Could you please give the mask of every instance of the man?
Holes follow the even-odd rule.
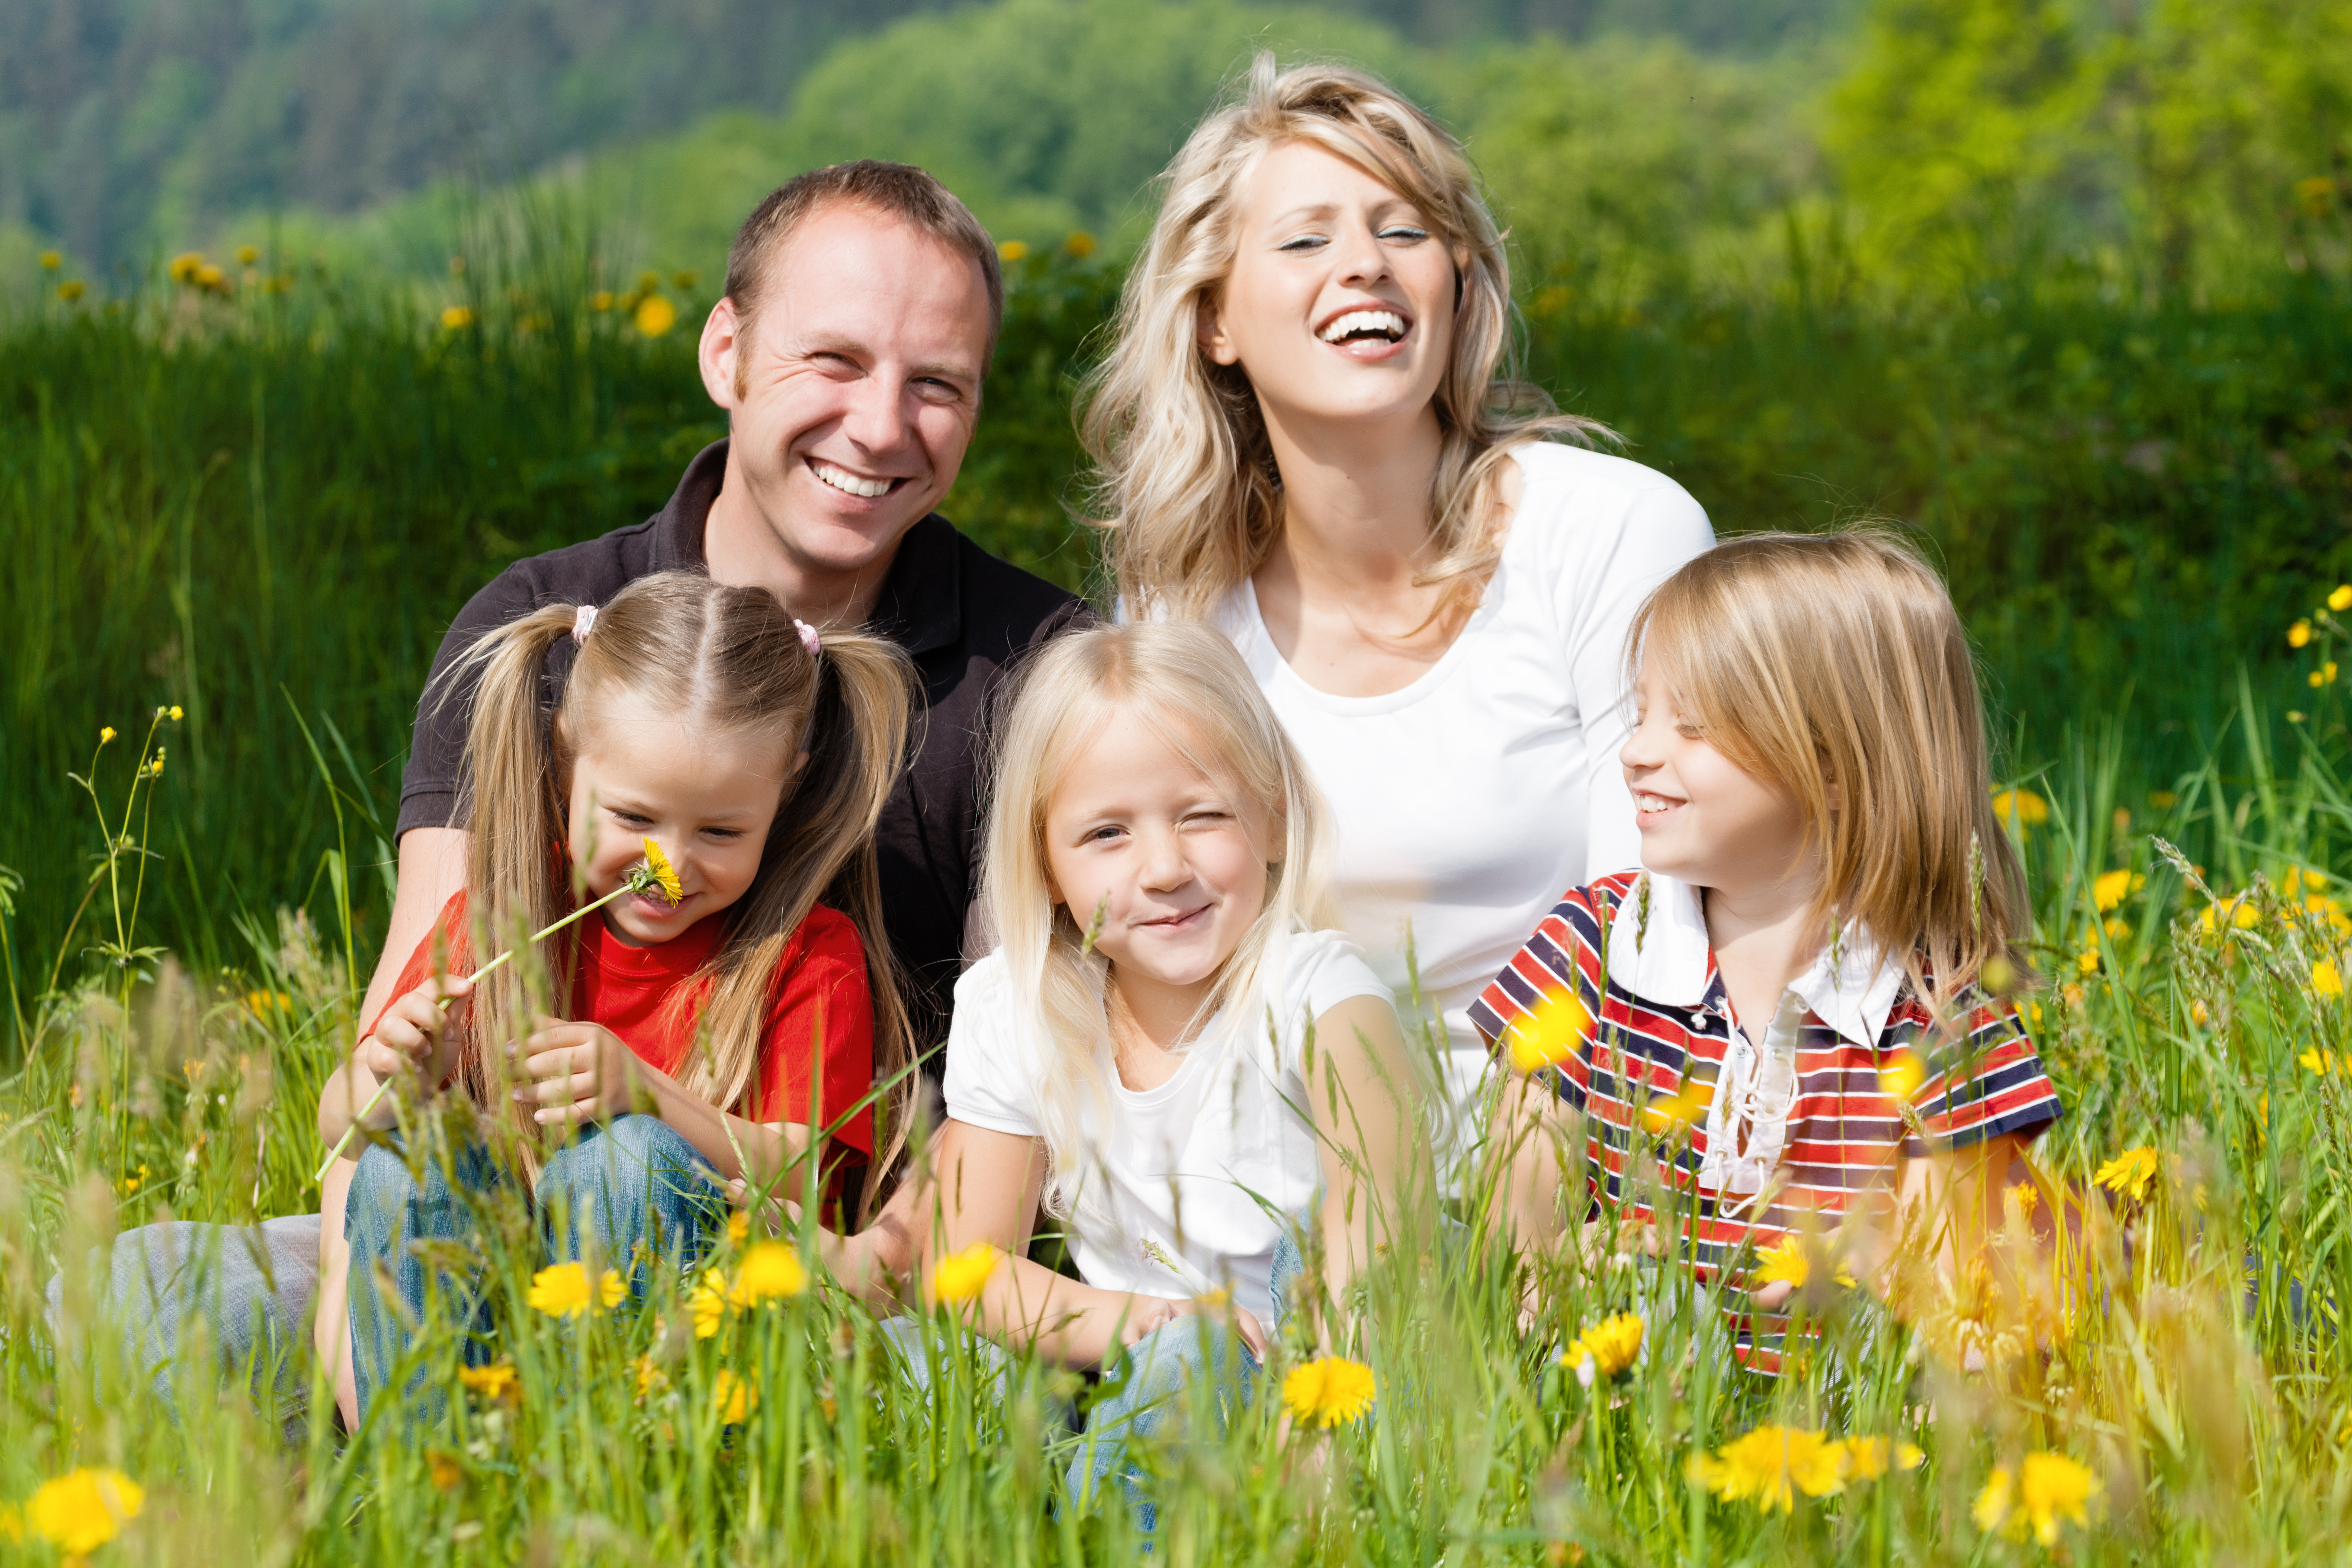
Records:
[[[697,456],[666,508],[646,522],[514,564],[468,603],[444,640],[420,710],[398,815],[400,890],[362,1017],[380,1011],[401,968],[463,880],[467,837],[457,800],[471,689],[441,689],[440,674],[481,634],[551,602],[603,604],[637,575],[677,567],[706,567],[719,581],[767,587],[796,616],[824,627],[863,627],[900,643],[915,659],[928,711],[912,764],[879,823],[878,847],[887,934],[913,984],[918,1041],[940,1041],[961,948],[974,855],[979,714],[1007,665],[1085,612],[1075,596],[988,555],[930,510],[950,487],[971,438],[1003,305],[994,246],[966,208],[926,173],[905,165],[863,161],[807,173],[770,195],[742,226],[730,255],[726,292],[704,325],[698,362],[709,396],[730,414],[730,436]]]
[[[992,693],[1019,657],[1087,613],[1076,597],[988,555],[930,510],[950,488],[972,435],[1003,304],[994,245],[963,205],[920,169],[868,160],[805,173],[770,195],[741,226],[730,254],[726,291],[705,324],[698,356],[706,390],[730,415],[730,436],[694,458],[667,504],[649,521],[516,563],[472,598],[445,637],[421,703],[399,810],[399,891],[362,1018],[375,1017],[403,966],[463,880],[467,844],[457,790],[471,689],[440,676],[481,633],[551,602],[604,604],[633,579],[660,570],[703,567],[721,582],[765,586],[798,616],[824,627],[861,627],[900,643],[915,662],[926,710],[909,765],[881,817],[877,837],[887,934],[908,976],[919,1045],[941,1041],[972,892],[982,713]],[[112,1287],[122,1304],[152,1316],[140,1342],[153,1360],[169,1355],[184,1315],[202,1311],[226,1351],[282,1363],[304,1318],[314,1277],[289,1262],[295,1237],[225,1231],[216,1252],[240,1254],[199,1286],[195,1239],[152,1227],[122,1237],[112,1259]],[[342,1249],[341,1218],[354,1163],[339,1161],[322,1185],[322,1248]],[[344,1302],[321,1300],[318,1316],[341,1351]],[[551,700],[569,667],[562,648],[548,671]]]

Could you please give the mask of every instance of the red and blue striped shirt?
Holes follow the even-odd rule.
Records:
[[[1703,1281],[1739,1286],[1758,1254],[1804,1230],[1822,1234],[1862,1205],[1891,1206],[1897,1159],[1965,1146],[1999,1134],[2038,1134],[2061,1114],[2056,1091],[2012,1005],[1968,987],[1948,1003],[1940,1023],[1890,961],[1875,961],[1865,940],[1827,953],[1790,986],[1806,1006],[1796,1051],[1797,1085],[1780,1163],[1766,1188],[1769,1199],[1746,1205],[1698,1184],[1708,1137],[1704,1115],[1668,1138],[1644,1132],[1643,1111],[1664,1102],[1710,1104],[1733,1040],[1731,1006],[1705,927],[1698,889],[1663,876],[1628,871],[1570,890],[1471,1008],[1471,1020],[1491,1043],[1532,1016],[1540,996],[1566,991],[1592,1021],[1578,1044],[1548,1072],[1559,1097],[1584,1114],[1590,1195],[1638,1224],[1657,1224],[1650,1198],[1657,1184],[1631,1179],[1635,1159],[1649,1158],[1675,1198],[1684,1258]],[[1761,1371],[1777,1371],[1780,1315],[1745,1311],[1733,1324],[1743,1361]],[[1897,1096],[1912,1075],[1908,1120]]]

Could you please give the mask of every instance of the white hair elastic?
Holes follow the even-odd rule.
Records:
[[[584,644],[592,630],[598,613],[594,605],[583,604],[576,608],[571,635],[575,644]]]
[[[803,644],[814,658],[821,652],[820,636],[816,628],[811,625],[795,617],[793,623]]]

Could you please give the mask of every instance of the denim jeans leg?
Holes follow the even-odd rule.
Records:
[[[100,1320],[115,1337],[129,1371],[151,1382],[154,1394],[169,1406],[184,1392],[211,1400],[211,1389],[184,1390],[174,1387],[194,1327],[201,1324],[215,1370],[247,1380],[259,1407],[277,1416],[289,1444],[299,1444],[304,1436],[310,1384],[308,1321],[315,1289],[320,1216],[313,1215],[270,1219],[250,1227],[165,1221],[130,1229],[117,1237],[107,1258]],[[48,1313],[57,1343],[68,1343],[61,1277],[48,1285]]]
[[[346,1201],[345,1233],[350,1250],[349,1298],[358,1408],[361,1419],[410,1347],[425,1316],[429,1291],[453,1303],[450,1316],[478,1335],[490,1330],[488,1306],[474,1278],[462,1278],[418,1256],[410,1242],[462,1239],[476,1230],[474,1205],[504,1179],[486,1148],[477,1142],[451,1152],[446,1163],[427,1152],[412,1170],[408,1160],[390,1144],[377,1143],[362,1152]],[[427,1391],[415,1415],[428,1424],[439,1416],[439,1394]]]
[[[631,1113],[586,1128],[546,1162],[536,1194],[551,1258],[579,1261],[591,1250],[627,1279],[633,1295],[642,1296],[650,1284],[652,1266],[687,1267],[698,1260],[725,1226],[729,1207],[724,1184],[691,1142],[655,1116]]]
[[[1115,1472],[1141,1532],[1150,1537],[1156,1529],[1156,1505],[1143,1497],[1140,1472],[1127,1453],[1131,1440],[1150,1438],[1192,1411],[1195,1398],[1211,1399],[1220,1434],[1239,1407],[1248,1403],[1260,1367],[1256,1358],[1229,1328],[1207,1316],[1187,1315],[1162,1326],[1127,1349],[1118,1366],[1105,1378],[1106,1395],[1096,1402],[1066,1481],[1071,1500],[1081,1506],[1101,1493],[1105,1478]],[[1205,1378],[1211,1386],[1206,1394],[1195,1394]]]

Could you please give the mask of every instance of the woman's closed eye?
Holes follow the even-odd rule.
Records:
[[[1391,225],[1378,231],[1377,237],[1385,240],[1401,243],[1416,243],[1431,237],[1427,230],[1413,225]]]

